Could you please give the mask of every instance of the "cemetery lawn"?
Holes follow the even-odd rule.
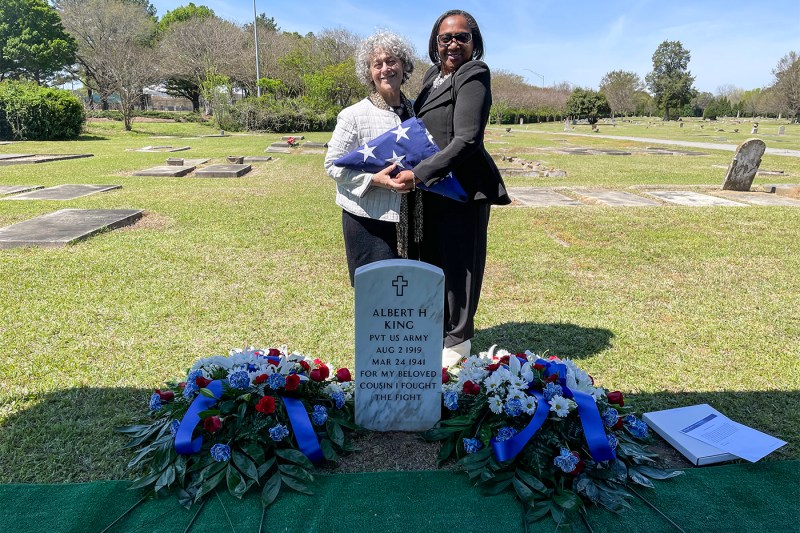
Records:
[[[54,483],[127,478],[125,439],[112,428],[143,419],[151,392],[168,379],[181,378],[196,359],[246,345],[281,346],[353,368],[353,294],[348,281],[333,183],[322,171],[322,154],[281,154],[239,179],[137,177],[131,172],[162,164],[167,157],[208,158],[221,163],[227,155],[261,155],[278,134],[201,137],[218,131],[198,124],[134,123],[134,132],[124,132],[118,122],[91,123],[80,141],[16,143],[0,146],[0,153],[93,153],[93,158],[28,165],[0,166],[0,185],[119,184],[124,188],[68,201],[0,201],[0,228],[63,208],[133,208],[146,210],[144,218],[130,228],[108,232],[65,248],[0,250],[0,482]],[[473,348],[484,351],[494,344],[512,351],[533,350],[577,359],[602,387],[622,391],[639,412],[707,402],[732,418],[790,442],[768,459],[800,459],[800,228],[800,208],[785,207],[526,208],[511,206],[492,209],[486,276]],[[559,135],[563,124],[533,125],[521,129],[489,128],[490,152],[540,160],[567,172],[567,178],[507,178],[508,187],[591,187],[635,191],[641,186],[700,190],[719,187],[732,153],[706,149],[701,157],[641,154],[647,143]],[[601,133],[671,139],[699,129],[699,124],[622,125],[600,125]],[[766,155],[760,168],[786,171],[783,176],[758,176],[755,183],[800,183],[800,158]],[[786,136],[771,135],[778,123],[760,122],[766,146],[800,150],[800,125],[786,125]],[[569,155],[554,152],[565,145],[630,150],[631,156]],[[150,145],[192,146],[177,154],[125,151]],[[733,146],[749,137],[750,122],[741,123],[742,139],[725,133]],[[327,142],[330,133],[310,133],[305,141]]]

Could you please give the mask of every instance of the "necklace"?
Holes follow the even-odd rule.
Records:
[[[442,76],[441,72],[433,81],[433,88],[435,89],[442,85],[446,79],[447,80],[452,74],[452,72]]]

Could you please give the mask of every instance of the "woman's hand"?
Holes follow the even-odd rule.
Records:
[[[408,192],[415,189],[416,183],[419,181],[411,170],[403,170],[394,177],[394,181],[403,184],[404,189],[403,192]]]
[[[394,163],[375,174],[372,176],[372,183],[377,186],[391,190],[398,193],[408,193],[413,187],[406,182],[408,181],[399,179],[400,175],[407,172],[413,176],[413,173],[406,171],[393,178],[390,175],[396,168],[398,164]]]

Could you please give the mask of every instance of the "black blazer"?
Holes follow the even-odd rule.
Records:
[[[493,204],[505,205],[511,203],[499,171],[483,145],[484,131],[487,123],[492,102],[490,72],[488,67],[483,61],[471,60],[464,64],[437,88],[433,89],[432,83],[439,73],[439,67],[435,65],[426,72],[423,81],[423,87],[414,104],[415,114],[422,120],[441,151],[418,164],[412,171],[425,184],[432,184],[452,171],[467,193],[470,201],[488,201]]]

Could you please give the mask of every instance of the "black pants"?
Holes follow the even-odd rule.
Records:
[[[343,210],[342,215],[342,224],[346,255],[351,285],[354,285],[354,275],[357,268],[364,265],[381,260],[398,258],[397,249],[396,223],[357,216]]]
[[[423,193],[423,236],[419,254],[421,260],[442,268],[445,274],[444,347],[451,347],[474,337],[474,316],[477,311],[485,268],[487,248],[487,237],[490,209],[490,203],[476,202],[461,203],[432,193]]]

